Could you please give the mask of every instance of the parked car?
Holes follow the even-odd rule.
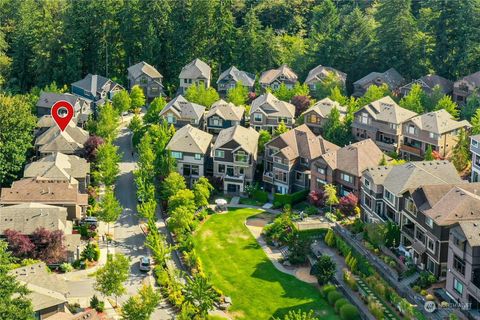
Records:
[[[98,221],[96,217],[91,217],[92,216],[88,217],[85,217],[81,222],[81,224],[85,224],[92,225],[96,227],[97,227],[98,223]]]
[[[140,260],[139,265],[140,263],[140,271],[145,272],[149,272],[151,269],[151,262],[149,257],[141,257]]]

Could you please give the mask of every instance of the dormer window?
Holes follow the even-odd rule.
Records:
[[[175,116],[171,114],[168,114],[166,118],[168,123],[171,124],[176,124],[177,122],[177,120]]]
[[[235,155],[235,162],[246,163],[248,162],[248,154],[247,154],[243,151],[238,151]]]
[[[415,135],[415,126],[411,124],[407,126],[407,133],[410,134]]]
[[[360,117],[360,122],[363,124],[368,124],[369,122],[369,118],[368,113],[364,112],[363,112]]]
[[[254,121],[257,122],[261,122],[263,119],[263,115],[260,113],[254,113]]]

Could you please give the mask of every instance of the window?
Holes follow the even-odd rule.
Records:
[[[458,256],[454,254],[453,263],[453,268],[458,272],[463,275],[465,275],[465,264],[464,260],[459,257]]]
[[[410,198],[406,198],[405,201],[405,210],[410,213],[416,216],[416,208],[412,199]]]
[[[407,129],[407,133],[410,134],[415,135],[415,126],[410,124],[411,125],[408,125]]]
[[[308,165],[308,159],[301,157],[300,159],[300,163],[303,165]]]
[[[303,179],[303,174],[300,172],[296,172],[296,180],[298,181],[302,181]]]
[[[183,174],[184,176],[188,176],[192,175],[197,176],[199,175],[199,166],[197,165],[190,165],[184,164],[183,167]]]
[[[234,172],[234,168],[231,166],[227,166],[226,171],[226,175],[234,177],[232,176],[235,176]]]
[[[438,134],[436,134],[432,132],[430,132],[429,135],[430,139],[438,139]]]
[[[246,163],[248,162],[248,155],[243,151],[238,151],[235,155],[235,162],[239,162]]]
[[[146,77],[142,77],[140,83],[144,85],[148,83],[148,81]]]
[[[312,114],[311,116],[310,114],[309,121],[309,122],[314,123],[320,122],[319,121],[319,119],[316,114]]]
[[[317,167],[317,172],[323,175],[325,174],[325,169],[323,168]]]
[[[363,124],[368,124],[369,122],[369,120],[368,113],[362,113],[360,117],[360,122]]]
[[[433,220],[429,217],[425,217],[425,223],[431,228],[433,228]]]
[[[284,124],[288,124],[288,118],[284,117],[278,117],[277,121],[278,123],[283,122]]]
[[[455,278],[454,279],[453,287],[459,294],[463,294],[463,285],[460,281]]]
[[[215,150],[215,157],[222,158],[226,157],[225,156],[225,151],[221,150]]]
[[[201,160],[202,157],[201,154],[196,153],[194,156],[194,159],[197,160]]]
[[[188,83],[191,84],[192,83],[192,79],[188,79]]]
[[[472,146],[477,147],[478,146],[478,142],[477,141],[472,139],[471,142]]]
[[[427,238],[427,247],[430,252],[435,253],[435,241],[428,237]]]
[[[167,114],[167,122],[170,124],[175,124],[177,121],[176,117],[173,115],[169,114],[168,116]]]
[[[254,113],[254,121],[257,122],[261,122],[263,118],[263,115],[260,113]]]
[[[397,126],[399,125],[392,123],[389,124],[390,129],[395,130],[399,127]]]
[[[364,182],[365,187],[368,189],[370,189],[370,181],[367,179],[365,179]]]
[[[188,79],[184,79],[184,82],[185,84],[188,83]]]
[[[364,194],[363,195],[363,203],[366,207],[371,208],[371,198],[368,196]]]
[[[464,250],[464,241],[463,241],[457,237],[455,236],[453,236],[453,241],[454,245],[463,250]]]
[[[350,183],[353,183],[353,177],[347,174],[343,173],[342,174],[341,172],[340,177],[343,181]]]
[[[191,119],[190,122],[192,124],[196,124],[197,122],[197,120],[195,119]]]
[[[282,158],[278,157],[273,157],[274,162],[281,164],[283,164],[283,162]]]
[[[317,178],[316,180],[317,186],[317,188],[323,188],[324,185],[327,184],[326,181],[325,181],[321,179]]]
[[[480,156],[479,155],[475,155],[475,164],[478,166],[480,166]]]
[[[277,180],[286,183],[287,181],[287,173],[283,171],[275,170],[274,173],[275,180]]]
[[[172,151],[171,154],[173,158],[178,159],[182,159],[183,155],[182,152]]]
[[[226,168],[224,164],[219,164],[218,167],[218,172],[221,173],[225,173]]]
[[[243,175],[245,171],[243,167],[240,167],[239,170],[239,174],[242,175]]]
[[[389,191],[385,189],[384,192],[384,199],[388,200],[390,203],[394,204],[395,199],[393,194],[389,192]]]
[[[223,122],[222,119],[221,119],[217,117],[213,117],[211,118],[210,119],[210,125],[217,126],[222,126]]]
[[[420,241],[421,243],[425,244],[425,235],[423,231],[417,228],[416,231],[416,239]]]

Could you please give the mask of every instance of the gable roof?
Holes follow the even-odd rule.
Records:
[[[178,95],[178,96],[171,100],[162,110],[159,114],[160,116],[164,115],[167,111],[171,111],[181,119],[194,119],[198,120],[201,119],[205,111],[205,107],[198,104],[187,101],[182,95]]]
[[[362,78],[358,80],[353,83],[355,85],[365,86],[371,83],[385,83],[391,88],[389,89],[394,89],[398,87],[403,84],[405,80],[394,68],[391,68],[386,71],[382,73],[376,72],[372,72]]]
[[[337,109],[340,113],[340,117],[342,118],[346,115],[347,111],[347,107],[341,106],[338,102],[334,101],[327,97],[316,102],[315,104],[305,111],[302,113],[305,114],[313,111],[323,118],[327,118],[330,114],[333,109],[334,108],[338,108]]]
[[[201,78],[210,79],[211,77],[211,70],[210,66],[201,60],[197,58],[182,68],[179,77],[181,79],[185,78],[190,79],[194,79]]]
[[[41,117],[40,117],[37,123],[36,127],[39,128],[49,128],[55,125],[56,125],[55,121],[51,115],[45,115]]]
[[[216,101],[206,115],[206,119],[214,115],[218,115],[220,117],[225,120],[237,121],[241,121],[243,117],[245,112],[245,108],[238,106],[236,106],[232,103],[228,103],[221,99],[218,101]]]
[[[88,132],[75,125],[71,120],[63,132],[61,131],[57,125],[53,126],[48,129],[36,139],[35,144],[36,147],[39,147],[39,151],[43,153],[52,152],[75,152],[83,148],[84,143],[88,140],[89,135]]]
[[[480,85],[480,71],[473,73],[462,78],[456,81],[455,83],[460,82],[466,82],[474,86],[475,87],[479,87]]]
[[[254,100],[253,100],[251,104],[250,115],[260,109],[269,116],[274,116],[287,117],[294,118],[295,112],[295,106],[287,102],[282,101],[277,98],[271,93],[267,92],[267,93],[261,95]]]
[[[458,121],[454,120],[450,114],[446,110],[443,109],[435,111],[430,112],[411,118],[409,121],[413,122],[419,129],[438,134],[441,134],[465,127],[471,127],[470,123],[466,120]]]
[[[368,112],[373,119],[389,123],[400,124],[413,117],[418,114],[414,112],[401,107],[389,96],[386,96],[382,98],[372,102],[369,104],[362,107],[357,113],[364,111]]]
[[[468,242],[471,247],[475,247],[480,246],[480,229],[479,216],[474,219],[465,221],[460,221],[458,224],[465,236]]]
[[[292,82],[294,82],[298,81],[298,77],[296,73],[289,67],[285,64],[279,67],[280,68],[268,70],[262,73],[259,80],[260,84],[270,85],[273,81],[275,81],[278,77],[283,76],[288,80]]]
[[[306,84],[312,84],[322,80],[324,78],[330,73],[334,73],[344,85],[345,83],[347,75],[347,74],[331,67],[321,66],[323,65],[319,65],[314,68],[310,70],[305,81]]]
[[[84,159],[74,155],[66,155],[58,152],[58,153],[51,154],[44,157],[37,161],[27,164],[24,170],[24,177],[39,177],[57,179],[64,179],[68,180],[71,178],[85,178],[90,171],[90,164]]]
[[[129,75],[136,79],[137,78],[143,74],[145,74],[152,78],[163,78],[163,77],[157,69],[144,61],[142,61],[130,67],[127,69]]]
[[[109,79],[102,76],[98,75],[87,74],[84,78],[71,84],[72,88],[74,86],[82,89],[90,93],[94,96],[98,93],[111,91],[115,86],[121,86],[117,83]]]
[[[258,143],[259,133],[251,127],[247,128],[240,125],[236,125],[229,128],[224,129],[220,131],[213,147],[213,149],[220,148],[230,141],[234,141],[244,150],[248,153],[252,154],[256,160],[258,147]]]
[[[212,138],[213,140],[213,135],[210,134],[194,127],[189,124],[177,130],[171,139],[166,148],[169,150],[190,153],[196,153],[205,154],[211,144]]]
[[[339,170],[350,174],[357,177],[361,176],[363,171],[370,167],[378,165],[384,155],[382,151],[378,147],[370,138],[356,143],[351,144],[342,148],[323,154],[321,157],[332,170]]]
[[[249,87],[253,87],[255,82],[255,75],[247,72],[238,70],[235,66],[231,66],[230,68],[221,73],[217,81],[217,84],[226,77],[230,75],[235,82],[237,82],[241,81],[241,83],[245,86]]]
[[[292,160],[301,157],[309,160],[313,160],[328,152],[339,149],[339,147],[320,136],[317,137],[308,127],[308,126],[304,124],[286,132],[271,140],[267,145],[274,144],[281,144],[279,153],[283,154],[288,160]]]
[[[42,91],[38,100],[36,104],[37,107],[39,107],[51,109],[54,104],[59,101],[63,100],[69,102],[74,108],[75,112],[79,112],[81,107],[79,101],[80,99],[76,96],[69,93],[60,93],[46,92]]]
[[[428,93],[430,93],[433,91],[434,87],[438,85],[442,90],[443,93],[446,94],[450,93],[453,89],[453,82],[445,78],[438,75],[433,74],[429,74],[424,76],[409,83],[401,88],[410,88],[414,84],[418,83],[422,85],[423,90]]]

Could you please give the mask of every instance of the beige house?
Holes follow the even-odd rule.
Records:
[[[401,107],[390,97],[386,96],[363,107],[355,113],[352,125],[352,135],[356,140],[372,139],[379,148],[387,152],[393,151],[398,152],[403,137],[402,124],[411,118],[417,115],[416,113]]]
[[[268,70],[262,73],[259,79],[259,83],[264,90],[268,88],[275,90],[279,88],[282,83],[286,85],[287,88],[291,89],[298,81],[298,77],[296,73],[290,68],[286,65],[283,65],[276,69]]]
[[[232,103],[228,103],[221,99],[213,104],[210,110],[206,113],[205,117],[206,127],[207,132],[217,134],[223,129],[231,127],[237,125],[244,125],[245,121],[245,108],[242,106],[236,106]]]
[[[327,97],[318,101],[312,106],[304,112],[302,114],[304,118],[304,122],[313,132],[317,134],[321,134],[331,112],[335,108],[339,111],[341,120],[343,119],[347,112],[347,108],[340,105],[338,102],[334,101]]]
[[[64,154],[73,155],[82,155],[84,151],[84,144],[88,139],[89,133],[77,126],[71,121],[67,126],[64,131],[61,131],[57,125],[52,126],[39,136],[35,141],[35,148],[38,155],[43,156],[50,154],[59,152]]]
[[[205,107],[195,103],[190,102],[181,95],[179,95],[171,100],[162,110],[159,114],[160,117],[164,119],[170,124],[174,125],[175,128],[180,128],[188,124],[198,128],[203,129],[204,125],[204,121]]]
[[[386,71],[382,73],[377,72],[373,72],[358,80],[353,83],[354,91],[353,96],[358,97],[363,96],[367,90],[371,85],[382,86],[380,85],[386,84],[392,92],[397,92],[400,87],[405,83],[405,79],[393,68],[391,68]]]
[[[163,77],[157,69],[146,62],[142,61],[128,68],[128,78],[130,90],[133,86],[138,85],[143,89],[144,93],[148,100],[152,100],[156,97],[163,95],[164,88],[162,83]]]
[[[461,129],[469,129],[471,126],[467,120],[457,121],[451,118],[453,117],[444,109],[431,112],[425,114],[416,116],[403,123],[403,139],[401,143],[400,149],[402,156],[407,159],[413,159],[422,160],[429,145],[433,151],[437,151],[441,157],[448,156],[457,143],[457,139],[458,134]]]
[[[198,85],[203,84],[206,88],[210,87],[211,79],[211,67],[201,60],[197,58],[182,68],[179,77],[179,88],[178,90],[180,94],[185,94],[188,88],[193,84]]]
[[[472,94],[476,89],[480,87],[480,71],[474,73],[464,77],[454,82],[453,87],[453,99],[456,103],[460,105],[465,103],[468,96]]]
[[[334,74],[343,87],[345,87],[346,80],[347,74],[333,68],[319,65],[314,68],[310,70],[304,83],[309,86],[310,92],[314,94],[316,90],[317,84],[321,83],[326,77],[330,76],[330,74]]]
[[[280,100],[270,93],[265,93],[254,100],[251,105],[250,114],[250,126],[257,130],[266,130],[272,133],[275,128],[283,121],[288,128],[292,128],[295,122],[295,106],[287,102]]]

